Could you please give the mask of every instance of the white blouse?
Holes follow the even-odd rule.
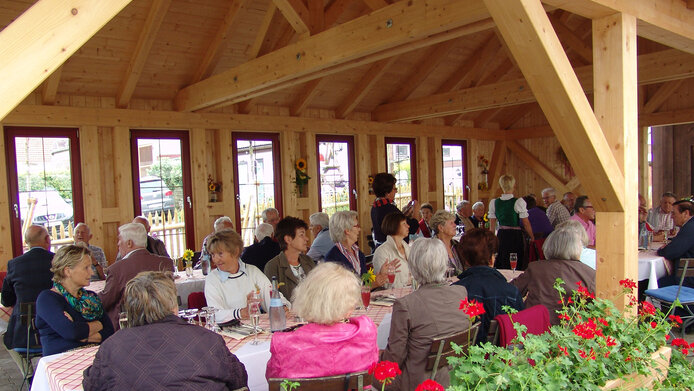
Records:
[[[411,284],[411,278],[407,259],[409,258],[410,248],[408,244],[403,240],[402,243],[405,254],[405,258],[398,250],[395,241],[392,236],[388,235],[385,242],[382,244],[375,250],[373,259],[374,273],[378,274],[382,266],[388,261],[395,259],[400,260],[400,265],[395,277],[393,288],[401,288]]]

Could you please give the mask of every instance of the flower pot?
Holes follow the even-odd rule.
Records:
[[[664,346],[652,354],[652,357],[656,362],[655,366],[650,370],[650,375],[642,375],[636,374],[628,375],[622,378],[608,381],[600,390],[635,390],[642,387],[646,387],[648,389],[652,389],[654,383],[662,381],[667,375],[672,351],[670,346]],[[659,357],[662,354],[664,358]]]

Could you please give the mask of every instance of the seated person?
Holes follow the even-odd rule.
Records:
[[[420,286],[417,290],[395,301],[393,311],[388,344],[380,359],[398,363],[402,373],[386,388],[394,390],[412,390],[426,379],[430,378],[430,374],[425,369],[427,358],[434,338],[466,330],[471,326],[469,318],[464,312],[459,310],[460,302],[467,298],[467,290],[462,286],[456,285],[448,286],[445,276],[448,260],[445,245],[438,239],[420,238],[413,243],[410,254],[409,265],[411,274]],[[437,373],[434,379],[446,388],[450,382],[447,368],[442,368]]]
[[[113,334],[114,330],[110,320],[104,310],[100,299],[95,293],[84,289],[90,283],[92,261],[89,248],[75,245],[65,245],[59,249],[53,259],[51,270],[54,274],[53,278],[54,284],[53,288],[40,293],[37,300],[36,326],[39,332],[44,356],[60,353],[81,346],[91,343],[99,343]]]
[[[564,287],[566,293],[564,297],[571,297],[572,291],[577,290],[579,281],[589,292],[595,292],[595,270],[579,261],[583,247],[582,239],[573,229],[557,227],[549,236],[543,246],[543,251],[548,260],[543,260],[530,263],[526,271],[510,283],[519,289],[522,295],[526,297],[525,304],[526,308],[541,304],[548,307],[551,325],[560,324],[556,311],[561,309],[559,294],[553,287],[556,278],[560,278],[565,282]]]
[[[585,230],[580,222],[573,220],[568,220],[558,225],[556,229],[562,228],[571,230],[579,236],[583,247],[581,252],[580,261],[595,270],[596,270],[596,249],[588,248],[587,246],[589,242],[588,236]]]
[[[207,242],[212,235],[217,232],[224,230],[233,230],[234,228],[233,224],[231,220],[228,216],[222,216],[215,220],[213,226],[214,232],[205,237],[203,241],[200,256],[198,261],[194,267],[194,269],[200,269],[201,265],[200,261],[207,259],[211,263],[211,255],[207,252],[206,247]]]
[[[212,256],[212,262],[217,267],[206,276],[204,291],[207,305],[220,309],[216,319],[219,324],[235,319],[248,319],[247,298],[254,291],[259,291],[261,295],[261,306],[266,312],[269,310],[271,286],[270,280],[255,266],[246,264],[238,258],[243,245],[243,241],[237,232],[230,230],[216,232],[207,243],[207,250]],[[290,305],[283,295],[282,299],[285,305]]]
[[[656,234],[660,234],[664,237],[662,234],[666,233],[670,236],[674,236],[677,232],[677,226],[674,221],[673,210],[674,203],[678,200],[675,194],[670,192],[663,193],[660,201],[660,205],[653,208],[648,211],[647,219],[648,223],[652,226]]]
[[[484,222],[485,207],[483,201],[479,201],[474,203],[472,207],[473,215],[471,219],[476,228],[485,228],[485,220]]]
[[[219,390],[233,390],[246,387],[248,378],[244,365],[230,352],[221,336],[202,327],[188,323],[176,316],[178,312],[176,288],[170,272],[141,272],[126,284],[122,309],[127,313],[128,327],[119,331],[101,345],[91,366],[84,371],[83,387],[85,391],[97,390],[174,389]]]
[[[270,348],[271,356],[267,364],[266,378],[276,378],[322,377],[366,370],[378,359],[377,328],[368,316],[349,317],[361,300],[360,292],[361,282],[352,272],[334,262],[326,262],[318,265],[297,287],[294,292],[293,311],[309,323],[291,332],[277,332],[273,334]]]
[[[93,236],[89,227],[84,223],[79,223],[74,227],[73,235],[74,243],[77,244],[83,243],[91,252],[92,264],[92,272],[91,281],[105,280],[105,271],[108,267],[108,263],[102,249],[97,246],[89,244],[89,242]]]
[[[420,207],[420,214],[422,218],[419,222],[420,231],[423,237],[430,238],[432,235],[432,230],[429,225],[432,215],[433,217],[434,211],[433,206],[429,203],[423,203]]]
[[[433,238],[440,240],[444,244],[447,251],[448,263],[448,268],[452,269],[456,276],[463,272],[465,265],[460,252],[459,242],[452,238],[456,235],[455,214],[444,210],[438,210],[431,219],[431,223]]]
[[[282,252],[267,263],[264,270],[265,275],[270,279],[276,275],[279,286],[279,290],[286,298],[291,298],[294,289],[308,274],[315,266],[314,261],[308,256],[304,254],[306,252],[308,244],[308,239],[306,235],[307,225],[304,221],[294,217],[286,217],[278,222],[276,229],[275,237],[279,244]]]
[[[319,262],[323,261],[326,254],[334,245],[334,243],[330,237],[329,228],[329,217],[326,213],[318,212],[311,215],[309,218],[310,225],[308,229],[312,232],[314,239],[306,255],[312,258],[315,262]]]
[[[528,217],[535,239],[539,239],[546,238],[554,229],[545,212],[538,208],[535,198],[530,196],[524,196],[523,198],[526,202],[526,206],[528,213]]]
[[[411,278],[408,265],[407,264],[410,251],[410,247],[403,239],[409,235],[409,227],[406,216],[400,212],[394,212],[385,216],[381,226],[382,232],[387,235],[385,242],[375,250],[373,258],[373,267],[376,274],[380,273],[382,268],[388,261],[399,260],[399,270],[395,271],[395,278],[392,288],[401,288],[411,284]]]
[[[256,228],[254,233],[257,242],[243,249],[240,257],[243,262],[249,265],[253,265],[262,271],[269,260],[273,258],[281,252],[279,244],[273,239],[274,227],[268,223],[260,223]]]
[[[671,242],[658,249],[657,254],[673,262],[673,271],[677,270],[681,258],[694,258],[694,221],[692,217],[694,214],[694,203],[688,200],[681,200],[674,203],[672,217],[675,225],[681,228],[677,236],[673,237]],[[680,284],[674,273],[658,280],[659,287]],[[694,288],[694,277],[686,277],[682,285]]]
[[[493,267],[495,255],[498,250],[498,240],[492,232],[484,229],[472,229],[463,236],[460,243],[463,256],[471,267],[465,270],[455,284],[463,286],[467,289],[468,297],[484,304],[485,313],[480,317],[481,324],[477,337],[476,343],[486,342],[490,323],[497,315],[506,313],[501,306],[510,306],[519,311],[525,308],[521,295],[517,288],[507,282],[506,278]]]

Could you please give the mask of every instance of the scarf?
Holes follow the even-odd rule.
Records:
[[[60,294],[61,293],[73,309],[80,313],[87,321],[93,321],[101,318],[103,314],[103,307],[101,301],[96,293],[80,288],[78,292],[78,297],[76,297],[71,294],[59,283],[55,281],[54,285]]]
[[[393,202],[386,198],[378,198],[374,201],[373,206],[374,207],[380,207],[388,204],[392,204]]]

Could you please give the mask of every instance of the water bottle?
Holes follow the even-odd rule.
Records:
[[[210,261],[208,257],[206,257],[201,260],[201,268],[203,275],[207,276],[210,270]]]
[[[277,277],[273,275],[272,280],[272,287],[270,305],[269,310],[270,326],[272,332],[284,330],[286,327],[286,322],[285,313],[279,290],[278,289]]]
[[[639,235],[639,247],[644,248],[648,248],[648,233],[644,226],[643,230],[642,228]]]

